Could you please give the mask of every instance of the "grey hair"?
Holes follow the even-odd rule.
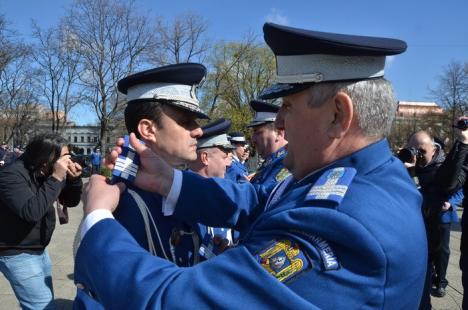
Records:
[[[355,113],[359,126],[365,135],[369,137],[380,137],[387,136],[390,132],[394,117],[396,113],[397,105],[391,83],[383,78],[377,78],[368,80],[358,81],[318,83],[314,85],[309,89],[311,96],[309,104],[313,106],[318,106],[330,99],[340,91],[346,93],[352,100]]]

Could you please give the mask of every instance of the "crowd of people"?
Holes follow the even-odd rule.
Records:
[[[17,146],[18,147],[11,148],[7,143],[3,142],[0,147],[0,167],[7,165],[15,161],[18,157],[22,155],[24,151],[23,151],[21,147]]]
[[[400,40],[319,32],[267,23],[263,27],[265,40],[276,57],[278,81],[249,103],[254,113],[250,125],[250,140],[261,161],[257,171],[248,171],[245,165],[250,153],[249,139],[243,133],[230,131],[231,121],[219,118],[200,128],[198,120],[209,118],[200,107],[196,91],[207,75],[203,64],[187,63],[164,66],[133,74],[119,81],[117,89],[128,97],[124,116],[129,138],[119,140],[103,163],[114,172],[111,181],[100,175],[102,154],[98,148],[92,154],[93,175],[84,189],[81,182],[82,166],[73,161],[66,141],[57,134],[42,134],[31,140],[21,157],[0,169],[0,270],[9,281],[23,309],[54,309],[53,288],[47,247],[55,227],[55,206],[75,207],[82,197],[85,217],[80,227],[81,243],[76,254],[74,280],[77,286],[74,309],[220,308],[291,309],[431,309],[430,296],[443,297],[445,293],[451,223],[458,221],[456,208],[463,204],[468,146],[468,130],[459,129],[460,137],[446,157],[443,146],[426,131],[415,132],[395,158],[386,139],[394,118],[396,104],[391,83],[384,78],[385,57],[405,52],[407,44]],[[468,270],[468,240],[462,238],[461,271]],[[463,273],[463,285],[468,285],[468,276]]]

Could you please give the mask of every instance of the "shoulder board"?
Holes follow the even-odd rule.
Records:
[[[338,167],[331,169],[327,170],[324,172],[310,189],[305,198],[305,201],[310,201],[323,200],[335,202],[338,204],[340,204],[348,189],[348,187],[351,183],[356,173],[356,169],[349,167]]]

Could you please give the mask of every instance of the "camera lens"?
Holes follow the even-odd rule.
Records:
[[[459,129],[463,131],[467,129],[468,129],[468,119],[461,119],[463,120],[459,120],[456,125],[451,126],[458,129]]]

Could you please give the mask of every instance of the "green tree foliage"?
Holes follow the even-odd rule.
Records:
[[[214,48],[208,63],[209,72],[203,89],[202,100],[202,106],[213,119],[224,117],[232,120],[233,124],[231,129],[242,131],[247,134],[246,124],[252,119],[252,113],[249,106],[249,102],[254,99],[267,87],[272,84],[275,74],[275,62],[274,57],[270,50],[262,44],[255,42],[254,36],[250,36],[242,42],[219,42]]]

